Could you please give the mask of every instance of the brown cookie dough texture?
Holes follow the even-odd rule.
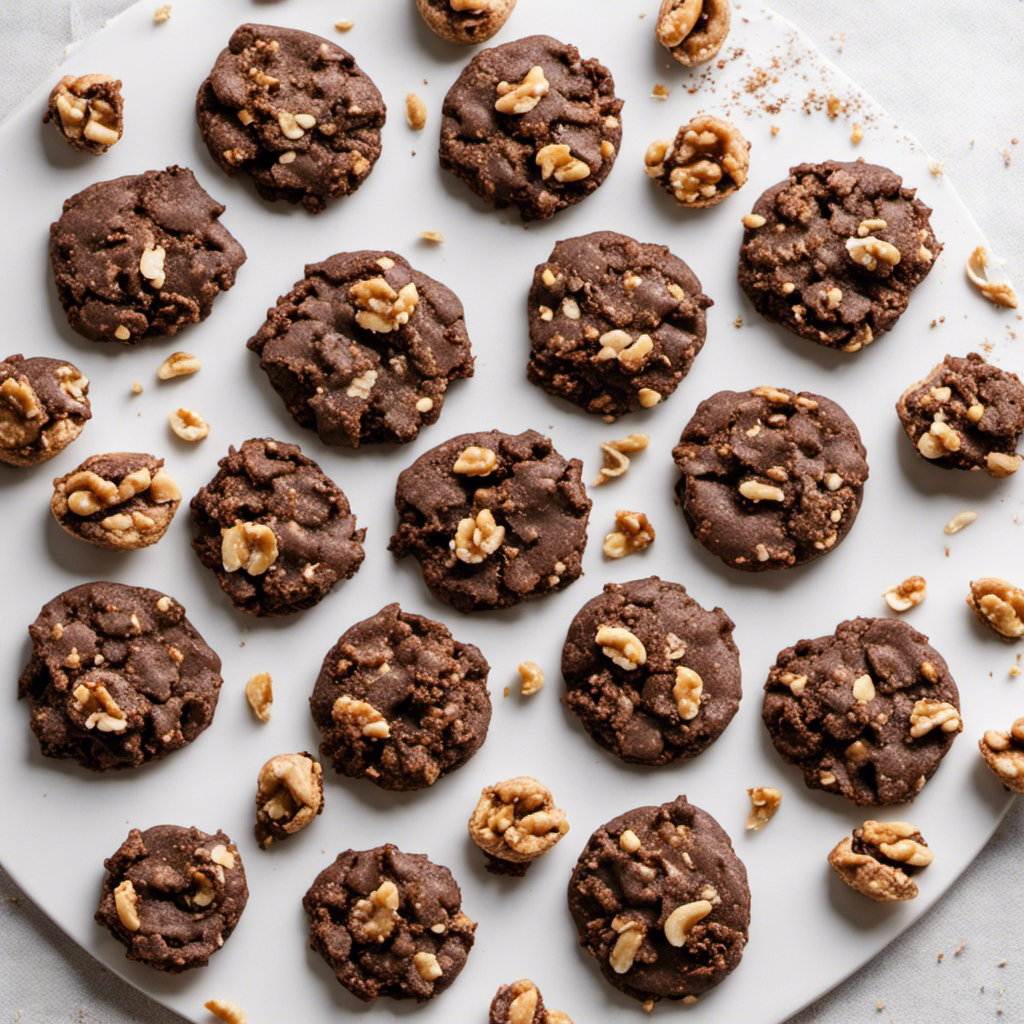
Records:
[[[920,456],[939,467],[975,471],[983,469],[993,477],[1004,478],[1017,472],[1022,460],[1017,450],[1024,427],[1024,384],[1016,374],[996,368],[976,352],[964,358],[948,355],[921,380],[912,385],[900,396],[896,409],[904,429]]]
[[[580,577],[591,503],[581,480],[582,463],[577,459],[567,460],[553,447],[551,440],[532,430],[514,436],[497,431],[460,435],[426,452],[400,475],[395,494],[400,523],[388,546],[397,557],[412,555],[419,561],[426,585],[439,599],[464,612],[502,608],[564,588]]]
[[[792,167],[788,178],[765,191],[743,222],[746,228],[740,253],[739,282],[756,309],[764,316],[819,344],[846,352],[858,352],[894,326],[907,307],[912,291],[924,280],[943,248],[931,230],[930,208],[916,198],[915,190],[903,187],[902,177],[885,167],[861,162],[823,162]]]
[[[416,0],[417,9],[428,27],[439,37],[455,44],[470,45],[485,42],[494,36],[505,24],[515,7],[517,0]]]
[[[487,689],[488,663],[476,646],[457,642],[443,624],[424,617],[403,612],[398,604],[392,604],[346,631],[325,658],[310,701],[311,712],[322,736],[320,754],[345,776],[366,778],[387,790],[414,790],[433,785],[441,776],[464,765],[484,743],[491,717],[491,703]]]
[[[239,850],[221,830],[209,835],[196,828],[160,825],[141,831],[133,828],[117,851],[106,860],[101,899],[94,918],[127,948],[127,958],[158,970],[176,973],[205,965],[230,937],[246,906],[248,895],[245,872]]]
[[[536,268],[529,297],[530,356],[527,373],[532,383],[595,414],[612,417],[638,410],[651,409],[673,393],[702,348],[706,335],[706,310],[713,303],[688,265],[661,245],[643,243],[614,232],[602,231],[557,242],[548,260]]]
[[[1005,788],[1015,793],[1024,794],[1024,717],[1016,719],[1008,731],[988,730],[979,742],[979,748],[983,761]]]
[[[920,792],[939,766],[962,727],[958,689],[945,662],[924,636],[900,620],[859,618],[840,623],[834,634],[800,642],[781,651],[764,687],[763,719],[776,750],[787,761],[802,769],[808,787],[840,795],[856,804],[879,806],[909,802]]]
[[[381,153],[381,129],[385,122],[386,108],[380,92],[347,51],[320,36],[299,30],[266,25],[244,24],[236,29],[199,90],[195,106],[200,132],[213,158],[227,174],[248,173],[262,198],[300,203],[312,213],[323,211],[330,200],[354,192],[368,176]]]
[[[246,259],[245,250],[218,221],[225,208],[206,194],[189,169],[173,166],[161,171],[152,171],[93,184],[65,201],[61,217],[50,228],[50,260],[59,299],[72,328],[90,340],[134,345],[149,337],[175,335],[184,327],[207,318],[218,295],[233,286],[236,272]]]
[[[324,443],[356,447],[363,443],[411,441],[440,415],[448,385],[454,380],[472,376],[474,364],[461,301],[449,288],[411,267],[405,259],[393,252],[364,251],[338,254],[305,268],[305,277],[270,310],[265,324],[247,343],[297,423],[315,431]]]
[[[739,964],[747,940],[750,912],[750,897],[745,868],[736,855],[728,836],[713,817],[680,796],[672,802],[630,810],[596,830],[578,859],[569,884],[569,908],[577,928],[580,943],[596,961],[608,982],[628,995],[646,1002],[664,998],[691,1003],[723,980]]]
[[[679,504],[695,539],[733,568],[749,571],[785,568],[808,562],[834,550],[851,529],[859,511],[869,471],[858,428],[838,404],[819,395],[762,385],[747,392],[719,392],[699,405],[672,454],[682,475],[676,486]]]
[[[683,66],[690,67],[710,60],[719,52],[728,35],[731,22],[731,0],[662,0],[655,29],[657,39],[671,54],[674,59]]]
[[[510,984],[500,986],[491,1003],[489,1011],[488,1024],[572,1024],[571,1019],[562,1011],[546,1009],[543,998],[537,986],[530,979],[521,979]]]
[[[117,452],[92,456],[69,473],[54,480],[54,491],[50,505],[52,514],[60,526],[71,535],[100,547],[116,550],[134,550],[155,544],[164,536],[180,504],[181,494],[176,483],[164,469],[164,460],[145,453]]]
[[[265,762],[257,777],[255,837],[261,848],[269,848],[275,840],[284,840],[308,827],[323,810],[324,797],[321,765],[310,753],[277,754]]]
[[[365,1002],[384,996],[397,999],[413,998],[422,1003],[449,988],[463,969],[473,944],[476,925],[461,910],[461,891],[450,871],[419,854],[405,854],[392,844],[365,851],[347,850],[318,875],[302,901],[310,920],[310,942],[345,988]]]
[[[363,562],[365,529],[358,529],[346,496],[298,446],[265,438],[249,440],[220,460],[218,474],[192,498],[193,547],[201,562],[215,574],[222,590],[238,609],[259,616],[292,613],[318,604],[336,584],[353,576]]]
[[[88,74],[80,76],[63,76],[51,91],[44,123],[52,122],[63,139],[74,149],[95,155],[102,154],[119,141],[123,134],[123,100],[120,81],[103,74]]]
[[[221,685],[220,660],[188,620],[180,603],[155,590],[97,581],[72,588],[45,604],[29,631],[33,652],[19,680],[19,697],[28,699],[31,727],[45,756],[73,759],[95,771],[135,767],[179,749],[194,740],[212,721]]]
[[[616,97],[612,75],[597,59],[583,59],[575,47],[538,34],[482,51],[471,60],[449,91],[444,101],[440,148],[440,165],[460,178],[487,203],[499,208],[515,205],[524,220],[545,219],[587,197],[601,185],[612,169],[621,141],[620,113],[623,102]]]
[[[846,885],[877,903],[911,900],[918,895],[918,887],[912,876],[930,864],[934,856],[920,832],[912,825],[905,822],[882,822],[869,820],[837,844],[828,857],[829,864]]]
[[[51,459],[75,440],[91,417],[91,405],[88,397],[89,381],[75,365],[46,357],[27,357],[17,354],[0,361],[0,462],[16,467],[28,467]]]

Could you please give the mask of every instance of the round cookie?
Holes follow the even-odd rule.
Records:
[[[423,454],[398,477],[395,500],[400,522],[389,546],[396,557],[413,556],[419,561],[426,585],[437,598],[464,612],[502,608],[564,588],[580,576],[591,504],[581,479],[582,463],[577,459],[567,460],[554,448],[550,439],[530,430],[514,436],[497,431],[459,435]]]
[[[447,41],[462,45],[470,45],[485,42],[494,36],[505,24],[516,5],[516,0],[416,0],[416,6],[426,25],[438,36]]]
[[[695,539],[733,568],[754,571],[791,567],[811,561],[836,548],[851,529],[859,511],[869,471],[858,428],[838,404],[819,395],[763,386],[744,392],[722,391],[701,402],[672,453],[681,475],[676,487],[679,504]]]
[[[369,175],[381,152],[381,132],[387,112],[381,93],[347,51],[320,36],[300,30],[267,25],[245,24],[236,29],[197,93],[196,114],[200,132],[212,157],[227,174],[248,173],[262,198],[300,203],[313,214],[325,209],[328,201],[354,192]]]
[[[414,790],[433,785],[441,776],[462,766],[475,754],[485,740],[491,716],[491,703],[487,687],[489,665],[477,647],[456,641],[444,624],[402,611],[396,602],[347,630],[325,658],[310,701],[311,712],[322,736],[320,754],[346,777],[366,778],[387,790]]]
[[[220,660],[189,621],[180,603],[156,590],[106,582],[92,582],[67,590],[44,605],[29,631],[33,652],[19,680],[19,697],[28,700],[31,727],[45,756],[74,759],[85,768],[98,771],[135,767],[164,756],[192,742],[212,722],[222,681]]]
[[[245,872],[239,850],[221,830],[209,835],[194,827],[160,825],[141,831],[133,828],[117,851],[106,860],[101,899],[94,918],[127,948],[127,958],[158,970],[177,973],[206,965],[231,935],[246,906],[248,894]]]
[[[903,187],[902,178],[887,168],[862,162],[829,162],[792,167],[789,178],[768,189],[755,203],[751,214],[744,218],[746,228],[740,252],[739,281],[754,307],[764,316],[787,327],[790,331],[830,348],[855,353],[892,328],[906,308],[914,288],[927,276],[942,249],[930,226],[931,209],[915,197],[915,190]]]
[[[144,338],[175,335],[183,328],[207,318],[218,295],[233,286],[238,268],[246,261],[244,249],[218,220],[225,209],[205,192],[189,169],[175,166],[93,184],[65,201],[61,217],[50,228],[50,259],[58,296],[73,330],[94,341],[138,345]]]
[[[703,346],[706,334],[705,310],[713,304],[689,266],[662,245],[642,243],[616,232],[602,231],[558,242],[548,260],[536,268],[528,302],[531,353],[528,365],[529,380],[555,395],[566,399],[593,413],[612,418],[635,410],[652,408],[674,392]]]
[[[958,689],[943,658],[929,645],[928,638],[898,619],[858,618],[840,623],[833,635],[802,641],[781,651],[764,687],[763,719],[776,750],[787,761],[802,769],[808,787],[841,795],[856,804],[878,806],[904,803],[913,799],[930,779],[961,729]]]
[[[562,651],[562,671],[567,689],[564,700],[596,743],[625,761],[657,767],[698,755],[720,736],[738,710],[742,692],[739,653],[732,638],[733,622],[719,607],[709,612],[691,598],[683,586],[653,576],[623,584],[607,583],[602,593],[588,602],[572,620]]]
[[[576,48],[545,35],[536,35],[481,51],[473,58],[450,89],[444,101],[440,148],[440,165],[460,178],[483,200],[498,208],[516,206],[524,220],[545,219],[587,197],[602,184],[614,164],[621,140],[621,100],[616,97],[612,74],[596,59],[582,59]]]
[[[163,469],[164,460],[145,453],[117,452],[92,456],[69,473],[54,480],[54,491],[50,505],[52,514],[59,525],[72,536],[103,548],[118,550],[134,550],[155,544],[164,536],[180,504],[181,494],[176,483]]]
[[[461,302],[447,287],[412,268],[405,259],[393,252],[364,251],[338,254],[305,268],[305,277],[269,311],[266,322],[247,344],[260,358],[260,364],[297,423],[315,431],[325,444],[355,446],[369,442],[409,442],[439,417],[448,386],[453,380],[472,376],[474,363]]]
[[[20,467],[27,467],[47,461],[62,451],[77,438],[92,414],[88,396],[89,381],[74,364],[45,357],[26,357],[15,353],[0,362],[0,463]]]
[[[664,998],[691,1002],[721,982],[740,962],[747,939],[750,914],[750,895],[745,868],[734,851],[729,837],[714,818],[679,795],[673,802],[631,810],[595,830],[576,864],[569,885],[568,900],[581,945],[594,957],[608,983],[636,999],[657,1001]]]
[[[462,971],[474,942],[475,924],[461,910],[461,891],[450,871],[420,854],[406,854],[390,843],[367,851],[347,850],[319,874],[303,898],[303,906],[310,919],[310,942],[345,988],[365,1002],[381,996],[427,1001],[447,989]]]
[[[982,469],[999,479],[1016,473],[1022,461],[1017,449],[1024,427],[1024,383],[1013,373],[996,368],[977,353],[971,353],[965,358],[948,355],[921,380],[910,386],[900,397],[896,409],[906,434],[922,457],[942,468],[976,471]]]
[[[298,446],[264,438],[249,440],[220,460],[217,475],[193,497],[190,508],[194,530],[192,545],[201,562],[215,574],[222,590],[239,610],[258,616],[288,614],[317,605],[337,583],[352,577],[363,562],[365,529],[358,529],[345,494]]]

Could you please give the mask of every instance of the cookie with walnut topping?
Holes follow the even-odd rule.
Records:
[[[417,9],[427,26],[443,40],[462,45],[471,45],[485,42],[494,36],[503,27],[516,5],[516,0],[416,0]]]
[[[705,310],[713,304],[689,266],[663,246],[640,242],[616,232],[602,231],[558,242],[547,261],[536,268],[529,297],[529,326],[532,345],[527,374],[532,382],[594,414],[612,418],[639,409],[651,409],[674,392],[703,346],[706,334]]]

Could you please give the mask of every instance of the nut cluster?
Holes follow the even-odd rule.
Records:
[[[542,98],[548,94],[550,86],[542,67],[538,65],[531,68],[526,75],[519,83],[511,84],[506,81],[499,82],[496,88],[498,97],[494,108],[501,113],[519,115],[529,112],[535,108]]]
[[[528,864],[553,848],[569,830],[569,824],[563,810],[556,806],[551,792],[537,780],[527,775],[496,783],[484,789],[469,820],[468,829],[472,841],[489,857],[514,864]]]
[[[635,339],[626,330],[614,329],[599,336],[598,341],[600,348],[592,358],[592,362],[599,363],[615,361],[625,370],[630,373],[637,373],[644,367],[650,358],[654,348],[653,340],[648,333],[639,334]],[[576,317],[571,318],[578,318],[578,306],[576,306]]]
[[[618,509],[615,516],[615,530],[605,536],[603,546],[604,557],[611,559],[619,559],[634,553],[644,550],[654,542],[656,535],[655,530],[645,513]]]
[[[349,295],[359,308],[355,318],[360,327],[376,333],[391,333],[408,323],[420,302],[415,282],[409,282],[396,291],[383,276],[357,281],[349,290]]]
[[[457,559],[468,564],[479,564],[501,547],[505,539],[505,527],[497,523],[491,511],[485,508],[480,510],[473,516],[460,520],[450,546]]]
[[[372,739],[387,739],[390,735],[390,727],[383,714],[369,703],[343,694],[337,698],[332,707],[332,717],[337,723],[346,725],[357,730],[362,736]]]
[[[241,570],[252,576],[258,576],[266,573],[278,558],[279,550],[276,536],[272,528],[264,524],[240,521],[230,528],[223,529],[221,546],[222,564],[225,571],[234,572]]]
[[[919,831],[913,825],[903,822],[866,821],[861,828],[855,829],[851,837],[846,837],[829,853],[828,862],[844,882],[856,891],[877,902],[888,902],[914,899],[918,894],[918,888],[911,876],[913,872],[929,865],[934,857]]]
[[[321,765],[308,753],[276,755],[264,763],[257,778],[255,836],[261,847],[267,848],[277,839],[285,839],[306,828],[323,809],[323,785]]]
[[[536,153],[535,162],[541,170],[542,179],[546,181],[552,177],[559,183],[571,183],[588,178],[591,172],[588,164],[572,155],[570,147],[565,144],[547,144]]]
[[[1024,793],[1024,717],[1015,720],[1007,732],[992,730],[987,731],[979,742],[979,749],[984,762],[1006,788],[1016,793]]]
[[[120,82],[104,74],[89,74],[78,77],[63,76],[51,92],[49,118],[54,119],[61,133],[73,147],[96,154],[103,153],[120,140],[123,132],[122,110],[123,106],[120,94]]]

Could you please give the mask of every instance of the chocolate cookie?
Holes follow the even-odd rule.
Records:
[[[713,304],[687,264],[660,245],[642,243],[615,232],[602,231],[558,242],[548,260],[536,268],[528,302],[531,343],[528,376],[533,383],[596,414],[611,417],[654,406],[673,393],[704,344],[706,332],[705,310]]]
[[[415,270],[398,253],[363,251],[339,254],[305,268],[305,277],[268,312],[267,320],[247,346],[260,357],[260,364],[297,423],[316,432],[324,443],[356,447],[365,442],[407,442],[415,438],[422,426],[437,421],[451,380],[473,376],[473,361],[461,302],[446,286]]]
[[[133,828],[114,855],[106,860],[101,899],[94,918],[127,948],[127,958],[158,970],[176,973],[205,965],[231,935],[246,906],[248,895],[245,872],[239,850],[221,830],[211,835],[200,830],[173,825],[160,825],[141,831]]]
[[[245,250],[218,221],[225,208],[206,194],[189,169],[173,166],[161,171],[152,171],[93,184],[65,201],[60,219],[50,229],[50,260],[59,299],[72,328],[90,340],[134,345],[149,337],[175,335],[184,327],[207,318],[217,295],[233,286],[236,272],[246,258]]]
[[[98,771],[135,767],[169,754],[193,741],[212,722],[221,684],[221,661],[186,617],[181,604],[156,590],[96,581],[69,589],[45,604],[29,630],[33,653],[19,680],[19,697],[28,699],[31,727],[45,756],[73,759],[86,768]]]
[[[311,713],[322,735],[321,756],[332,761],[336,770],[349,777],[364,777],[388,790],[414,790],[433,785],[441,776],[462,766],[474,755],[486,738],[491,716],[491,703],[487,688],[488,663],[477,647],[456,641],[444,624],[402,611],[396,602],[347,630],[325,658],[310,701]]]
[[[328,201],[355,191],[368,176],[381,153],[381,132],[387,112],[381,93],[348,52],[320,36],[300,30],[267,25],[245,24],[236,29],[197,93],[196,114],[200,132],[214,160],[227,174],[248,173],[262,198],[299,203],[314,214],[325,209]]]
[[[559,1020],[546,1010],[543,998],[538,988],[528,979],[521,979],[513,983],[500,986],[492,1000],[489,1009],[488,1024],[550,1024],[554,1020]]]
[[[1021,466],[1021,456],[1016,452],[1024,429],[1024,384],[1016,375],[993,366],[977,353],[971,353],[965,358],[948,355],[921,380],[910,386],[901,396],[896,407],[902,426],[920,455],[938,467],[964,470],[984,470],[998,479],[1010,476]]]
[[[504,25],[510,16],[516,4],[516,0],[416,0],[417,9],[428,27],[441,38],[457,44],[470,45],[485,42],[494,36]]]
[[[958,689],[943,658],[929,645],[928,638],[900,620],[860,618],[840,623],[833,635],[803,641],[781,651],[765,685],[763,719],[779,755],[803,770],[807,786],[838,794],[860,805],[891,805],[911,801],[930,779],[961,729]]]
[[[497,208],[515,205],[524,220],[545,219],[587,197],[601,185],[612,169],[621,141],[620,113],[623,102],[616,97],[612,74],[596,59],[582,59],[576,47],[538,34],[479,52],[469,63],[449,91],[444,101],[440,148],[440,165],[462,179],[479,197]]]
[[[830,161],[819,164],[802,164],[791,169],[789,178],[764,192],[744,221],[746,228],[740,253],[739,282],[754,306],[765,317],[779,323],[795,333],[830,348],[855,353],[893,327],[906,308],[914,288],[926,277],[942,249],[930,226],[930,210],[893,170],[859,161],[850,163]]]
[[[606,584],[602,593],[588,602],[572,620],[562,651],[562,672],[568,689],[563,700],[595,741],[626,762],[658,766],[698,755],[721,735],[738,709],[741,696],[741,674],[738,651],[732,638],[733,622],[719,607],[709,612],[691,598],[682,585],[651,577],[622,584]]]
[[[181,494],[174,480],[163,470],[164,460],[148,454],[118,452],[92,456],[69,473],[54,480],[54,491],[50,505],[52,514],[60,526],[73,536],[103,548],[118,550],[133,550],[155,544],[164,536],[180,504]]]
[[[474,941],[476,925],[461,910],[461,891],[450,871],[420,854],[406,854],[390,843],[367,851],[347,850],[319,874],[302,901],[310,920],[310,942],[346,989],[365,1002],[381,996],[427,1001],[448,988],[463,969]]]
[[[763,386],[744,392],[722,391],[701,402],[672,453],[682,475],[677,484],[678,501],[694,537],[729,566],[748,571],[784,568],[806,563],[834,549],[848,533],[858,515],[869,470],[857,426],[837,403],[815,394]]]
[[[569,884],[569,906],[583,946],[597,961],[604,976],[612,985],[636,999],[654,1001],[664,998],[692,1002],[723,980],[739,963],[746,943],[750,912],[750,896],[745,868],[733,850],[729,837],[712,816],[680,797],[667,804],[637,808],[610,821],[591,836],[576,865]]]
[[[220,460],[217,475],[193,497],[190,505],[194,532],[192,545],[201,562],[215,574],[222,589],[238,609],[258,616],[294,613],[319,603],[336,584],[353,576],[363,562],[365,529],[358,529],[345,494],[298,446],[264,438],[249,440]]]
[[[61,452],[78,437],[91,415],[91,405],[88,397],[89,381],[74,364],[45,357],[27,357],[17,354],[0,361],[0,462],[13,466],[26,467],[44,462]]]
[[[44,123],[53,123],[63,139],[74,149],[94,155],[102,154],[119,141],[123,134],[123,100],[120,81],[103,74],[87,74],[80,76],[66,75],[60,79],[51,92],[46,113],[43,118]]]
[[[400,521],[388,547],[398,557],[413,555],[420,563],[425,583],[437,598],[464,612],[503,608],[566,587],[580,576],[591,504],[581,479],[582,464],[578,459],[566,460],[553,446],[551,440],[532,430],[514,436],[497,431],[460,435],[424,453],[399,476],[395,501]]]

